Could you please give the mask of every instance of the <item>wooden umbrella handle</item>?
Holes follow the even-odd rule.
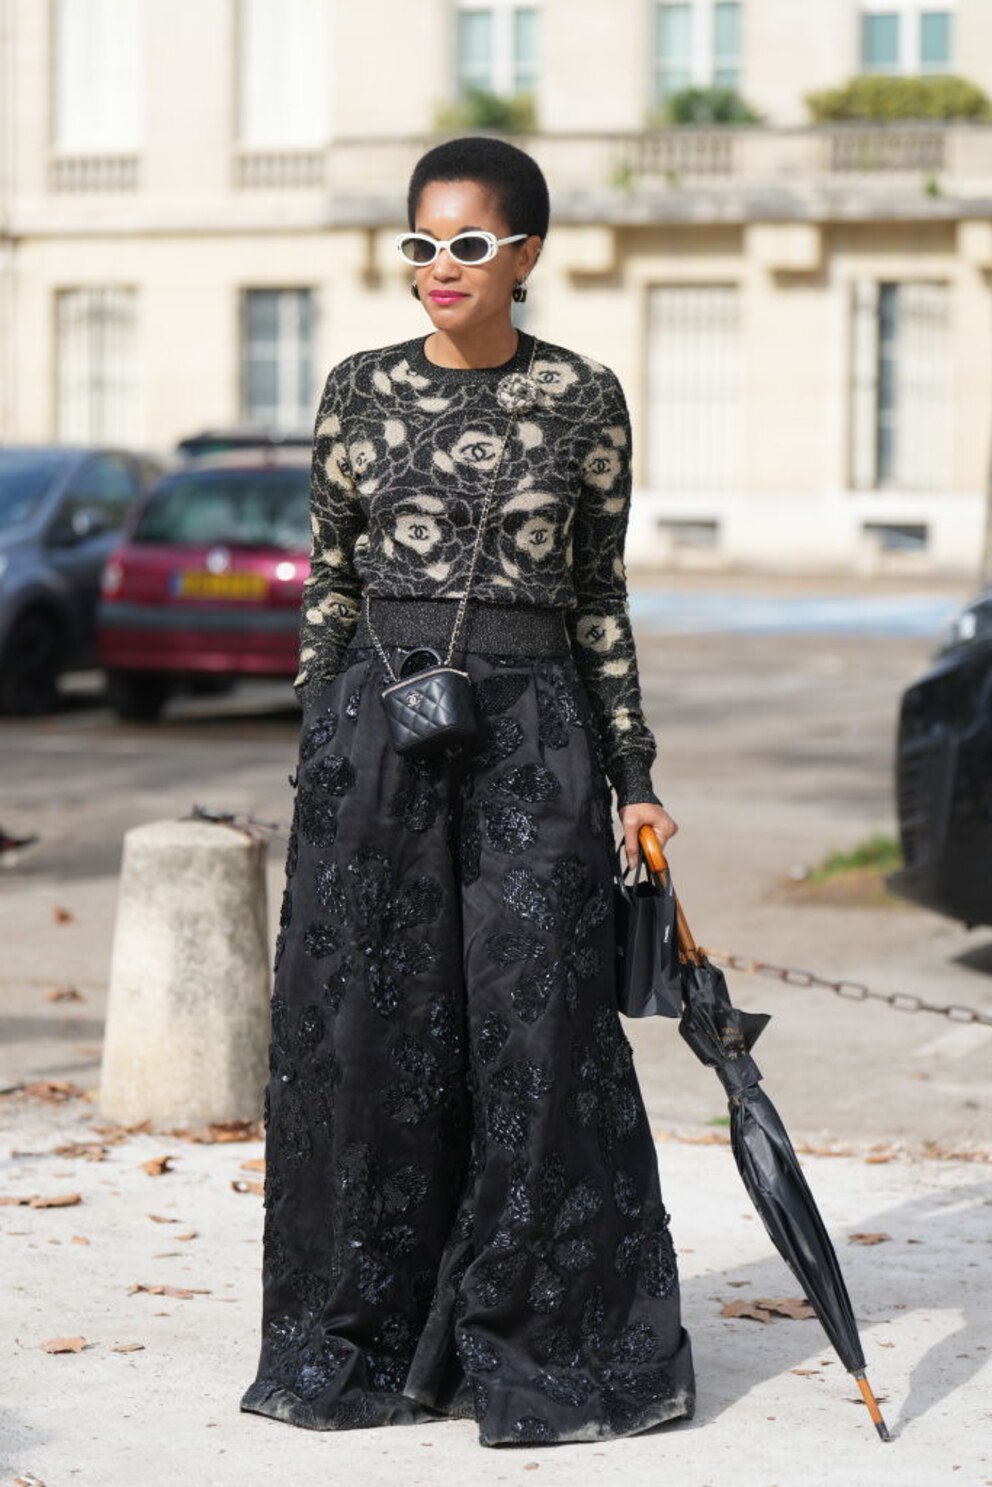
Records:
[[[645,824],[639,829],[638,838],[649,867],[653,872],[660,874],[669,872],[669,865],[656,832],[652,826]],[[702,950],[697,946],[682,909],[680,901],[675,895],[677,927],[680,950],[684,959],[691,960],[698,964],[705,958]]]

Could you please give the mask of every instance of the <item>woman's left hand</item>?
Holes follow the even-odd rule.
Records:
[[[663,807],[652,802],[627,804],[619,812],[624,834],[624,846],[626,861],[631,870],[636,867],[639,852],[638,831],[645,824],[654,828],[662,848],[679,829],[678,824]]]

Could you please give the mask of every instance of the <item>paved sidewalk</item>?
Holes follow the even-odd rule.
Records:
[[[685,1321],[693,1340],[698,1386],[697,1416],[644,1436],[606,1443],[490,1450],[479,1446],[472,1422],[337,1433],[312,1433],[238,1411],[238,1398],[255,1371],[260,1306],[261,1196],[235,1186],[259,1181],[260,1140],[209,1145],[147,1133],[126,1135],[98,1161],[50,1154],[58,1144],[98,1140],[99,1113],[83,1098],[53,1106],[18,1094],[1,1099],[0,1195],[80,1195],[81,1203],[64,1207],[0,1206],[0,1255],[6,1300],[6,1350],[0,1482],[64,1487],[72,1481],[110,1487],[247,1487],[270,1482],[388,1484],[416,1487],[512,1482],[531,1469],[550,1483],[690,1484],[694,1487],[925,1487],[945,1482],[970,1487],[992,1482],[989,1258],[992,1167],[979,1163],[805,1157],[804,1168],[837,1243],[855,1306],[873,1384],[896,1440],[881,1445],[856,1392],[814,1321],[725,1319],[719,1313],[724,1302],[799,1294],[752,1211],[727,1147],[662,1140],[657,1151],[680,1260]],[[67,1336],[86,1338],[81,1353],[46,1353],[39,1344]],[[189,1299],[133,1290],[135,1285],[192,1288]],[[159,1177],[147,1174],[141,1163],[169,1154],[173,1165]],[[849,1241],[858,1231],[890,1236],[873,1245]]]
[[[527,1471],[568,1487],[623,1481],[625,1487],[919,1487],[992,1487],[990,1317],[992,1031],[731,972],[730,988],[740,1006],[774,1015],[755,1055],[793,1138],[815,1149],[801,1158],[847,1274],[874,1384],[896,1442],[880,1445],[855,1389],[813,1321],[723,1319],[724,1302],[799,1294],[748,1201],[718,1121],[726,1110],[717,1079],[688,1053],[670,1022],[625,1023],[652,1123],[680,1261],[686,1323],[693,1339],[699,1395],[697,1416],[635,1439],[592,1445],[484,1450],[470,1421],[398,1430],[313,1434],[238,1411],[238,1399],[255,1372],[260,1314],[261,1195],[232,1186],[261,1182],[262,1141],[204,1144],[159,1134],[126,1134],[97,1161],[52,1152],[70,1140],[98,1141],[99,1108],[80,1096],[57,1105],[16,1093],[0,1097],[0,1198],[80,1194],[69,1207],[0,1204],[0,1268],[6,1305],[0,1431],[0,1487],[99,1483],[101,1487],[250,1487],[272,1481],[378,1487],[511,1482]],[[792,867],[892,827],[892,737],[897,695],[925,661],[922,640],[855,636],[655,635],[645,619],[641,660],[647,705],[662,744],[656,779],[682,828],[669,853],[690,924],[702,943],[934,1000],[992,1009],[992,929],[965,929],[912,906],[808,902],[782,886]],[[134,823],[184,814],[194,799],[284,822],[295,748],[295,716],[268,715],[251,695],[209,712],[198,702],[156,731],[122,727],[82,700],[43,725],[6,722],[0,733],[5,823],[41,832],[46,849],[0,885],[0,1089],[33,1079],[71,1081],[92,1094],[99,1078],[122,833]],[[739,594],[811,596],[816,584],[738,579]],[[274,842],[269,859],[269,919],[275,938],[284,845]],[[727,583],[674,575],[665,584],[685,597]],[[45,1353],[43,1341],[83,1336],[80,1353]],[[189,1299],[133,1290],[133,1285],[192,1287]],[[168,1153],[173,1168],[154,1178],[140,1164]],[[855,1232],[889,1234],[875,1245],[849,1242]],[[78,988],[80,1000],[48,1000],[54,988]],[[940,1149],[955,1160],[922,1159]]]

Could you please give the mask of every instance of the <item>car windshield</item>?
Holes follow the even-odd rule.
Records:
[[[57,452],[0,449],[0,530],[11,528],[29,519],[40,504],[52,480],[66,462],[65,455]]]
[[[296,470],[178,477],[151,497],[140,516],[132,540],[142,543],[204,546],[218,543],[234,547],[264,547],[296,552],[309,549],[309,469]]]

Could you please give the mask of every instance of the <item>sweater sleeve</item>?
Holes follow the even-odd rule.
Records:
[[[329,373],[316,416],[310,480],[311,569],[302,591],[299,672],[293,684],[299,691],[336,674],[342,654],[354,633],[361,605],[362,582],[353,564],[354,543],[365,527],[365,518],[348,458],[342,421],[344,377],[340,365]]]
[[[624,556],[631,492],[631,426],[623,389],[614,374],[608,372],[609,384],[604,402],[603,419],[584,458],[574,520],[572,564],[577,606],[567,612],[577,666],[594,710],[605,755],[607,773],[616,792],[618,809],[631,803],[660,802],[652,786],[651,767],[657,752],[656,743],[643,715],[635,645],[630,622]]]

